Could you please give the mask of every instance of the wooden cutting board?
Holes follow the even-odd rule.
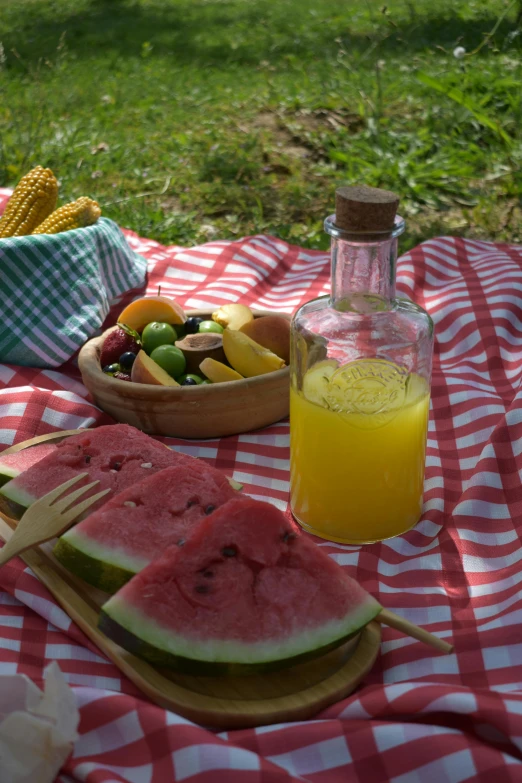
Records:
[[[152,701],[197,723],[221,729],[244,728],[274,723],[307,719],[350,694],[373,666],[380,648],[380,625],[373,621],[356,637],[337,649],[319,658],[278,672],[235,678],[189,676],[155,668],[122,649],[98,630],[97,625],[100,608],[108,596],[67,571],[52,555],[53,540],[23,554],[22,559],[49,590],[61,606],[108,658]],[[48,441],[58,442],[80,430],[36,437],[8,449],[2,453],[7,454]],[[7,503],[0,510],[0,537],[6,542],[17,524]]]

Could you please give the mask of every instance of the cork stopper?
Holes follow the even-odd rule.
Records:
[[[336,202],[335,223],[336,227],[348,232],[371,234],[392,231],[399,202],[399,197],[393,192],[363,185],[339,187],[336,191]]]

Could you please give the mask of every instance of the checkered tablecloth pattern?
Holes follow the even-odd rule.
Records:
[[[518,535],[522,529],[522,398],[519,388],[522,375],[522,248],[468,240],[441,238],[424,243],[399,261],[398,289],[428,308],[436,323],[436,342],[423,519],[403,537],[370,546],[354,547],[317,542],[387,607],[455,644],[455,654],[446,657],[386,627],[379,661],[356,693],[307,722],[216,734],[151,704],[90,643],[19,559],[0,571],[0,673],[24,672],[41,685],[43,667],[56,659],[76,694],[81,711],[80,737],[58,783],[168,783],[186,780],[190,783],[339,783],[343,781],[410,783],[522,780],[522,546]],[[263,235],[232,242],[213,242],[193,250],[162,246],[126,231],[130,244],[149,260],[148,294],[156,293],[157,286],[189,307],[206,307],[239,300],[254,307],[292,312],[301,302],[328,291],[328,257],[323,253],[304,250]],[[110,419],[90,402],[73,362],[55,371],[0,365],[0,442],[5,446],[50,431],[109,423]],[[227,471],[244,484],[246,492],[286,508],[288,491],[288,423],[284,421],[262,431],[203,443],[168,439],[169,444]],[[114,306],[112,317],[138,293],[133,292]]]

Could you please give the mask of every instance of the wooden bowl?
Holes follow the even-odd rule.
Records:
[[[262,375],[237,381],[198,386],[176,387],[166,387],[128,382],[104,374],[100,366],[99,357],[105,334],[86,342],[80,351],[78,360],[83,382],[93,397],[95,404],[118,421],[130,424],[149,434],[189,438],[211,438],[241,433],[264,427],[286,417],[289,412],[289,367]],[[207,311],[187,311],[187,316],[198,316],[208,320],[212,317]],[[279,315],[290,321],[288,314],[256,310],[255,317],[266,315]]]

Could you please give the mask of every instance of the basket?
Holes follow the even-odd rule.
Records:
[[[53,368],[59,366],[71,358],[83,344],[99,330],[109,312],[111,300],[132,289],[142,286],[146,278],[147,261],[132,249],[117,224],[106,218],[100,218],[95,225],[51,235],[33,235],[0,239],[0,296],[3,326],[0,336],[0,362],[32,367]]]

